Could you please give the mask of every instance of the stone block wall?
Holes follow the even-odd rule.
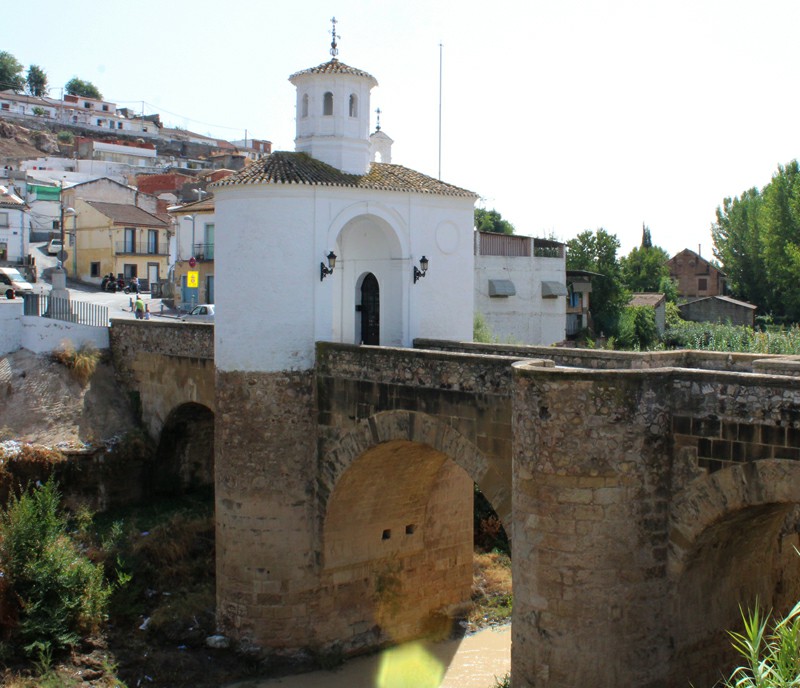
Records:
[[[684,375],[674,380],[673,391],[675,413],[672,418],[672,429],[676,450],[696,462],[699,468],[713,472],[734,464],[773,458],[780,459],[800,460],[800,391],[794,378],[752,377],[698,374],[697,376]]]
[[[255,373],[217,371],[216,385],[215,446],[217,545],[217,616],[221,632],[277,652],[313,646],[319,601],[320,538],[316,519],[317,465],[313,376],[311,372]]]
[[[424,443],[439,449],[453,458],[457,454],[459,464],[468,472],[506,524],[510,523],[511,503],[511,408],[510,387],[512,358],[455,354],[383,347],[373,349],[349,345],[320,343],[317,348],[317,401],[320,432],[320,454],[335,462],[353,460],[350,445],[342,446],[349,432],[361,437],[361,427],[366,422],[367,444],[380,438],[403,439]],[[394,413],[408,425],[394,431],[386,413]],[[387,434],[374,428],[378,416],[386,423]],[[330,468],[333,473],[344,469],[340,466]]]
[[[515,592],[512,658],[513,685],[562,687],[590,685],[662,686],[668,660],[667,618],[665,612],[668,523],[672,452],[669,443],[669,379],[657,373],[614,373],[539,369],[516,363],[514,387],[514,553],[512,566]]]

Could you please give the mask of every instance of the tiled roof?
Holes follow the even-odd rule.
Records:
[[[8,188],[4,186],[0,186],[0,207],[10,209],[20,210],[29,208],[20,197],[13,193],[9,192]]]
[[[129,204],[123,204],[93,201],[84,201],[88,204],[111,219],[115,224],[122,225],[158,227],[165,227],[167,223],[154,215],[136,206]]]
[[[629,306],[643,306],[656,307],[661,304],[662,301],[665,301],[665,294],[661,293],[656,293],[648,292],[646,293],[633,293],[629,302],[628,303]]]
[[[377,80],[370,74],[362,70],[347,65],[335,58],[327,62],[314,67],[296,72],[289,77],[289,81],[293,81],[295,78],[307,75],[324,74],[338,74],[362,77],[370,79],[377,85]]]
[[[215,204],[213,194],[201,200],[194,201],[170,210],[170,214],[179,215],[194,212],[214,212],[215,208]]]
[[[231,186],[265,184],[291,184],[341,187],[476,198],[476,193],[441,181],[400,165],[384,163],[372,163],[368,172],[363,175],[345,173],[304,153],[278,151],[253,163],[243,170],[211,185],[210,188]]]

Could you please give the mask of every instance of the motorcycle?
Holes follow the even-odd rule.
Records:
[[[101,290],[105,292],[109,292],[113,293],[118,291],[118,280],[112,276],[107,275],[103,277],[101,284]]]

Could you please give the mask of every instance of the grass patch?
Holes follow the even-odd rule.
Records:
[[[507,554],[499,552],[480,553],[476,552],[473,557],[472,608],[466,620],[475,628],[490,625],[498,625],[506,623],[511,619],[513,603],[513,595],[511,569],[511,559]]]
[[[63,342],[60,348],[52,352],[51,356],[54,361],[63,365],[69,369],[74,379],[84,386],[93,375],[101,358],[101,353],[93,346],[89,344],[85,344],[76,350],[71,342]]]

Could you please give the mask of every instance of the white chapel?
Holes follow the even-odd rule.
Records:
[[[335,33],[329,62],[294,73],[289,79],[296,88],[296,129],[295,152],[275,152],[215,185],[217,229],[215,358],[218,370],[263,371],[304,370],[313,367],[315,341],[407,347],[418,337],[471,341],[473,322],[473,231],[476,194],[391,162],[391,139],[379,127],[370,135],[370,95],[377,82],[373,75],[339,61]]]

